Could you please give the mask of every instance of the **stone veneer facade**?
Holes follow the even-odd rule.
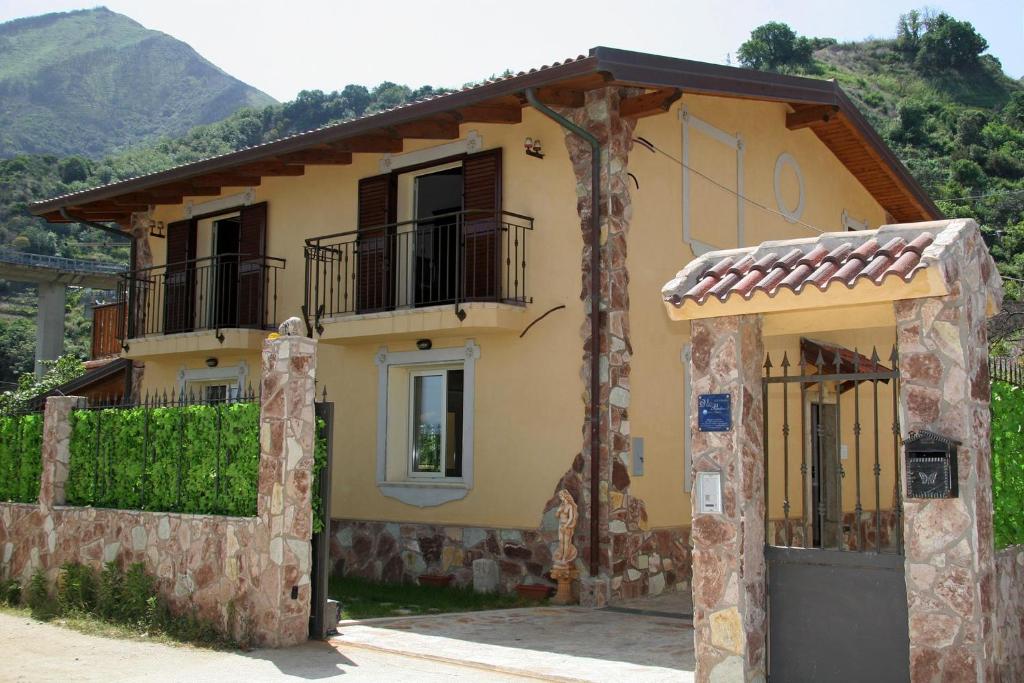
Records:
[[[689,588],[690,574],[689,527],[649,528],[644,501],[631,494],[628,468],[631,452],[629,420],[631,355],[627,255],[627,238],[631,214],[627,163],[636,121],[618,116],[618,101],[632,92],[628,89],[607,88],[587,91],[584,107],[561,110],[562,114],[594,135],[602,144],[602,268],[600,361],[601,439],[599,497],[599,577],[589,577],[590,539],[590,320],[591,148],[587,142],[567,130],[565,139],[576,181],[577,204],[584,246],[581,254],[582,298],[587,315],[581,329],[583,396],[587,417],[583,423],[581,448],[554,488],[540,515],[542,521],[536,530],[523,530],[347,520],[332,521],[332,560],[337,571],[387,580],[413,579],[421,573],[452,573],[459,584],[471,583],[471,560],[483,557],[499,561],[503,587],[510,590],[519,582],[550,582],[551,554],[557,535],[557,491],[565,488],[579,505],[580,519],[573,539],[579,550],[580,598],[583,605],[604,606],[608,601]]]
[[[902,436],[928,429],[958,441],[959,495],[955,498],[927,500],[907,499],[903,507],[912,679],[915,683],[944,680],[994,681],[994,632],[995,588],[992,507],[987,317],[993,302],[997,305],[1002,292],[994,265],[974,221],[961,221],[962,225],[940,232],[934,246],[943,250],[941,269],[948,288],[948,295],[894,302],[900,358],[900,419]]]
[[[63,505],[70,436],[69,414],[82,400],[76,397],[52,397],[47,400],[44,427],[43,461],[39,505],[0,503],[0,577],[26,580],[38,569],[45,571],[52,584],[64,562],[81,562],[99,569],[105,561],[140,562],[157,578],[158,589],[175,611],[192,608],[238,638],[269,647],[294,645],[306,641],[309,627],[312,514],[310,494],[314,437],[313,413],[316,342],[302,337],[285,337],[266,342],[263,352],[263,402],[260,421],[260,458],[257,517],[247,518],[71,507]]]
[[[1024,681],[1024,546],[1017,545],[997,551],[995,558],[995,614],[993,627],[995,635],[994,657],[996,680],[1003,681]]]
[[[765,541],[763,473],[763,402],[761,384],[763,358],[762,325],[760,316],[736,316],[693,321],[692,326],[692,351],[690,363],[693,402],[702,393],[728,393],[732,397],[735,428],[725,432],[701,432],[697,427],[697,405],[691,406],[693,471],[721,473],[722,514],[701,514],[696,494],[693,498],[693,594],[697,681],[754,681],[766,679],[766,598],[764,545]]]

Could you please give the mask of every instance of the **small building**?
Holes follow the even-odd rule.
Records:
[[[559,490],[567,490],[579,506],[580,599],[590,605],[691,588],[692,454],[689,449],[692,342],[688,326],[668,324],[657,291],[681,266],[710,251],[939,218],[940,212],[836,83],[599,47],[579,57],[243,150],[31,205],[34,213],[54,222],[77,220],[115,222],[135,238],[135,261],[122,286],[121,356],[143,368],[134,392],[188,392],[214,400],[230,399],[259,383],[259,352],[267,331],[294,315],[319,342],[317,382],[334,403],[331,553],[335,571],[393,581],[414,580],[421,574],[451,574],[459,584],[471,583],[476,559],[497,562],[503,591],[522,583],[549,583]],[[861,362],[830,347],[852,347],[849,339],[810,339],[813,351],[847,364]],[[738,274],[727,271],[711,289],[731,288]]]

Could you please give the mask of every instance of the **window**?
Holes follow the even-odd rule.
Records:
[[[464,346],[394,353],[383,348],[378,352],[376,361],[379,367],[377,453],[377,484],[382,494],[419,507],[437,505],[465,497],[473,482],[473,414],[475,363],[479,356],[479,348],[471,339]]]
[[[237,400],[245,390],[248,374],[248,365],[243,361],[236,365],[230,366],[195,368],[190,369],[183,366],[178,373],[178,384],[177,391],[186,396],[192,396],[199,400],[207,402],[220,402]]]
[[[460,369],[445,369],[437,371],[422,371],[411,374],[410,399],[410,475],[416,477],[461,477],[462,441],[462,400],[464,371]]]

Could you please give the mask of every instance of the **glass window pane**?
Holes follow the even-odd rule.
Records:
[[[412,426],[413,454],[412,471],[419,473],[441,473],[442,428],[444,416],[444,375],[419,375],[413,377],[413,407]]]

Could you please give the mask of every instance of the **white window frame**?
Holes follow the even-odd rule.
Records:
[[[212,384],[228,385],[229,400],[234,400],[243,394],[249,371],[248,363],[241,361],[237,365],[209,368],[196,368],[190,369],[183,366],[178,371],[178,391],[179,395],[187,394],[190,386],[202,386]],[[233,388],[236,396],[231,396]]]
[[[443,422],[441,426],[440,461],[440,470],[436,472],[418,472],[414,470],[416,437],[415,428],[415,380],[419,377],[440,377],[442,384],[442,415],[447,420],[448,408],[448,372],[452,370],[463,370],[463,365],[458,365],[434,367],[410,372],[409,381],[409,405],[408,428],[409,437],[408,468],[408,476],[411,478],[436,480],[461,481],[462,477],[448,477],[445,472],[448,435],[447,423]]]
[[[383,495],[417,507],[431,507],[464,498],[474,485],[474,409],[476,361],[480,358],[480,347],[470,338],[463,346],[416,351],[391,352],[385,347],[380,348],[375,358],[378,370],[376,469],[376,485]],[[388,420],[389,378],[391,367],[407,367],[415,374],[417,367],[428,373],[436,373],[440,366],[456,366],[461,363],[464,372],[463,379],[462,476],[458,478],[432,476],[424,477],[407,477],[403,480],[388,479]],[[390,457],[403,457],[404,469],[408,473],[411,467],[411,443],[402,453],[391,452]]]

